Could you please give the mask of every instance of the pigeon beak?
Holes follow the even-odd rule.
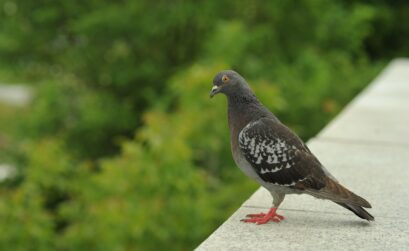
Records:
[[[212,89],[211,88],[210,97],[211,98],[218,93],[219,93],[221,88],[218,86],[214,85]]]

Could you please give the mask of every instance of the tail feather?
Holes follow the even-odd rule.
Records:
[[[308,192],[312,195],[319,198],[328,199],[333,201],[337,203],[341,203],[360,207],[371,208],[370,203],[363,198],[355,194],[337,182],[331,179],[332,178],[327,178],[325,187],[320,190],[309,190]]]
[[[370,221],[374,221],[375,219],[374,217],[363,208],[361,206],[351,205],[345,203],[341,203],[337,202],[336,203],[345,208],[351,211],[356,215],[361,218]]]

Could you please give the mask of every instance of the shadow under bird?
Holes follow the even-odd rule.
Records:
[[[233,70],[226,70],[217,74],[214,78],[210,98],[219,93],[226,94],[228,101],[228,122],[231,139],[231,148],[234,161],[245,174],[256,181],[270,192],[273,198],[273,205],[268,213],[250,214],[241,221],[262,224],[272,221],[279,222],[285,218],[275,212],[287,194],[308,194],[317,198],[330,200],[351,211],[359,217],[372,222],[375,218],[363,208],[371,208],[369,202],[342,186],[324,167],[299,137],[277,119],[256,97],[243,77]]]

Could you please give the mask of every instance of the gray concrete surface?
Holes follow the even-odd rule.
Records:
[[[318,199],[305,195],[288,195],[278,211],[287,218],[278,224],[273,222],[263,225],[257,225],[239,222],[248,213],[266,212],[271,205],[272,199],[268,192],[261,187],[221,226],[200,245],[196,250],[400,250],[409,250],[409,69],[409,59],[396,59],[326,127],[314,138],[307,143],[311,149],[332,174],[344,185],[371,202],[373,208],[368,210],[375,216],[375,222],[370,223],[360,219],[353,214],[332,202]]]

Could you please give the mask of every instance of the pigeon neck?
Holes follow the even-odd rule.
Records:
[[[244,94],[228,95],[228,118],[230,127],[232,134],[234,129],[238,129],[240,130],[250,122],[260,118],[260,114],[262,106],[258,100],[253,93],[242,93]]]

